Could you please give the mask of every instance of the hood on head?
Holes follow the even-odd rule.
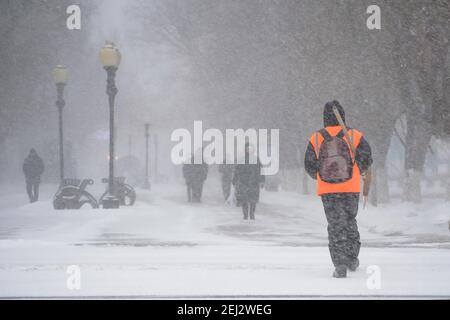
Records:
[[[344,122],[345,124],[345,113],[343,108],[337,100],[332,100],[334,101],[327,102],[325,105],[323,114],[324,126],[325,127],[332,126],[336,126],[340,125],[333,111],[333,106],[337,106],[336,107]]]

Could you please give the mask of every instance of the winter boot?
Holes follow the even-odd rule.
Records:
[[[340,265],[336,267],[334,272],[333,273],[333,277],[336,278],[346,278],[347,276],[347,266],[343,265]]]
[[[356,271],[359,266],[359,260],[357,257],[356,259],[351,261],[348,265],[349,266],[347,266],[349,270],[353,272]]]

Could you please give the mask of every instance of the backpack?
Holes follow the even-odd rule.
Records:
[[[344,135],[342,129],[336,136],[332,137],[325,129],[321,129],[319,132],[324,139],[321,145],[318,153],[319,167],[318,173],[322,181],[335,184],[345,182],[352,178],[354,162],[350,148],[347,142],[343,139]],[[316,149],[317,151],[318,139],[318,132],[316,138]]]

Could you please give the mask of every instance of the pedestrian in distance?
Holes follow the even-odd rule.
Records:
[[[221,176],[221,181],[222,193],[224,197],[225,202],[229,199],[230,195],[233,176],[234,164],[230,164],[224,163],[219,165],[219,172]]]
[[[262,165],[259,159],[255,154],[256,159],[256,163],[251,163],[250,160],[252,153],[254,152],[249,143],[245,143],[244,163],[236,165],[233,177],[232,183],[235,189],[235,194],[238,205],[242,207],[243,217],[244,221],[250,219],[255,221],[255,215],[256,205],[259,200],[260,190],[263,186],[265,179],[264,175],[261,174],[261,169]]]
[[[39,189],[41,180],[41,176],[45,169],[44,163],[37,153],[35,149],[32,148],[29,153],[29,154],[25,159],[23,165],[23,171],[25,176],[26,184],[26,189],[29,199],[30,203],[38,201],[39,195]]]
[[[194,161],[194,156],[192,156],[190,162],[183,164],[183,175],[186,183],[188,198],[188,202],[194,202],[198,203],[201,202],[203,187],[203,185],[207,177],[208,173],[208,164],[204,162],[197,164]]]

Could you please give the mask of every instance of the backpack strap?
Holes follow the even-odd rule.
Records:
[[[324,129],[319,130],[319,132],[326,141],[328,141],[332,140],[333,137],[329,134],[327,130],[323,128]]]
[[[351,135],[351,139],[354,144],[354,130],[352,128],[348,127],[347,130],[350,135]],[[341,138],[345,137],[343,130],[341,129],[336,136],[336,137],[340,137]]]
[[[319,134],[321,134],[325,141],[329,141],[333,138],[332,137],[328,132],[328,131],[324,128],[315,133],[315,150],[317,158],[318,160],[319,156],[319,148],[318,150],[319,142]]]
[[[351,139],[350,143],[353,144],[353,149],[354,147],[356,151],[356,146],[354,145],[355,141],[354,134],[354,130],[350,128],[349,131],[350,131]],[[354,164],[356,161],[356,154],[353,154],[352,148],[350,148],[350,151],[352,155],[353,161]]]
[[[318,160],[319,156],[319,148],[318,150],[319,142],[319,133],[321,134],[324,139],[328,141],[332,139],[331,135],[323,128],[324,129],[322,129],[315,133],[315,150],[317,158]]]
[[[349,146],[350,153],[352,158],[353,162],[355,162],[355,156],[357,155],[354,155],[351,147],[350,144],[354,143],[354,130],[350,128],[348,128],[348,131],[351,137],[351,141],[347,141],[347,143]],[[343,130],[340,130],[338,134],[335,136],[341,138],[345,138],[345,136]],[[348,139],[344,139],[345,141]]]
[[[336,137],[343,138],[344,138],[345,134],[344,136],[344,133],[342,129],[337,133]]]

